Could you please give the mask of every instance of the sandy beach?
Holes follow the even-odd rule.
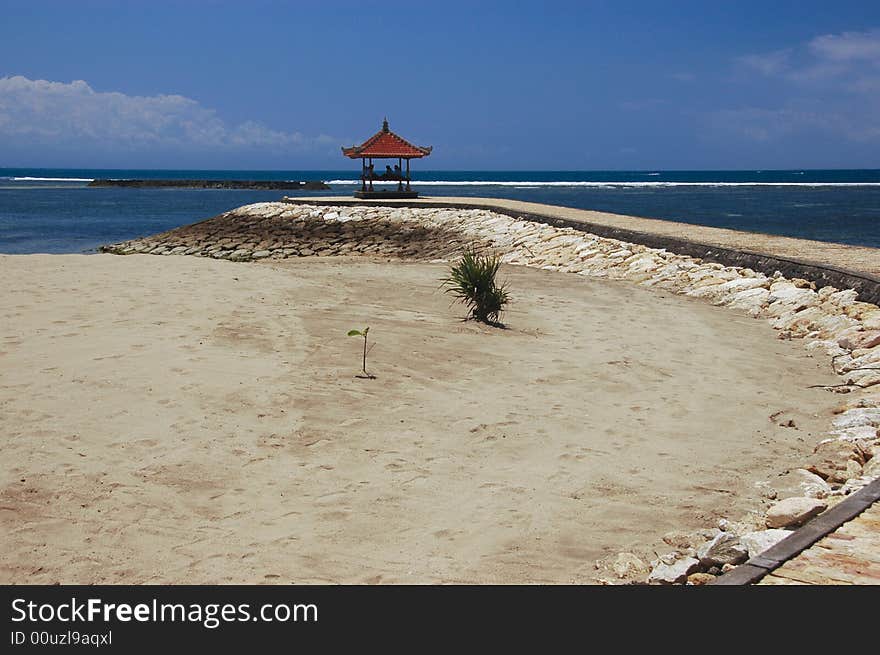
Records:
[[[501,269],[514,297],[502,331],[461,321],[465,312],[438,289],[446,265],[334,257],[243,263],[194,257],[1,255],[0,401],[3,417],[0,501],[0,583],[595,583],[595,561],[626,549],[652,559],[648,546],[672,529],[698,529],[762,505],[760,484],[801,463],[827,429],[836,397],[812,386],[834,381],[825,358],[813,358],[795,341],[779,340],[770,325],[737,310],[626,282],[509,266]],[[358,379],[362,343],[345,332],[368,325],[375,344],[366,364],[376,380]]]

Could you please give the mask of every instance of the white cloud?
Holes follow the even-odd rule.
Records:
[[[776,109],[749,107],[719,110],[708,115],[708,122],[714,133],[731,134],[739,138],[758,143],[769,143],[788,137],[807,139],[818,137],[830,137],[839,141],[866,144],[880,140],[880,118],[846,107],[835,107],[803,108],[795,105]]]
[[[830,121],[828,116],[824,116],[811,112],[788,108],[782,109],[768,109],[749,107],[745,108],[721,110],[712,114],[711,118],[714,128],[720,131],[731,132],[740,137],[759,142],[766,142],[796,132],[805,128],[826,128],[839,121],[839,116]]]
[[[215,110],[203,106],[195,100],[179,95],[134,96],[116,92],[97,92],[81,79],[68,83],[29,79],[22,76],[0,78],[0,137],[57,145],[97,145],[112,149],[138,150],[183,148],[203,151],[257,149],[280,151],[293,150],[300,151],[326,146],[337,141],[325,135],[308,137],[298,132],[277,131],[252,121],[232,126],[218,116]]]
[[[736,60],[739,65],[760,73],[775,82],[773,89],[762,91],[764,101],[760,107],[748,106],[724,109],[709,114],[706,120],[714,133],[732,132],[742,138],[756,142],[769,142],[789,136],[807,139],[820,135],[852,143],[872,144],[880,140],[880,30],[821,35],[792,47],[765,53],[745,55]]]
[[[785,81],[810,85],[840,82],[841,88],[852,90],[860,88],[871,88],[870,79],[880,79],[880,29],[861,32],[846,32],[839,34],[820,35],[794,48],[788,48],[765,53],[751,54],[740,57],[736,60],[749,69],[755,70],[768,77],[777,77]],[[854,76],[870,81],[857,86],[852,83]]]
[[[829,34],[814,38],[809,44],[810,49],[818,58],[836,61],[847,61],[864,60],[880,62],[880,30],[872,30],[865,32],[846,32],[837,35]]]
[[[753,54],[740,57],[739,61],[747,67],[756,70],[764,75],[772,75],[780,73],[788,69],[790,65],[790,61],[792,53],[792,49],[784,49],[766,53],[758,54]]]

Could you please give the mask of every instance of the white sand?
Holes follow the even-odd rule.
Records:
[[[2,419],[0,498],[0,583],[592,582],[595,559],[629,548],[643,554],[666,530],[703,528],[719,516],[734,517],[759,503],[758,483],[799,463],[827,428],[833,397],[807,385],[834,381],[825,361],[809,359],[798,343],[777,340],[768,324],[700,301],[618,283],[542,271],[505,267],[514,299],[504,331],[461,322],[463,309],[437,290],[445,266],[314,258],[256,266],[188,257],[0,256],[0,412]],[[357,379],[361,342],[345,332],[368,324],[376,344],[367,363],[376,380]],[[798,427],[786,429],[768,417],[780,411]]]

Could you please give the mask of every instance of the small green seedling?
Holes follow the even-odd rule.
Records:
[[[363,376],[357,376],[360,377],[364,377],[368,379],[375,379],[375,376],[367,372],[366,370],[367,342],[368,333],[370,328],[366,326],[362,331],[353,329],[348,332],[348,336],[361,336],[364,338],[363,359],[363,363],[362,367],[363,371]]]

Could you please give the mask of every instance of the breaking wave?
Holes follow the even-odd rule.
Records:
[[[16,182],[21,181],[28,181],[33,182],[37,181],[42,182],[92,182],[94,178],[61,178],[39,177],[14,177],[10,178],[6,178]]]
[[[633,182],[623,181],[619,182],[573,181],[459,181],[436,180],[412,180],[412,184],[420,186],[499,186],[522,187],[555,187],[636,188],[687,187],[880,187],[880,182],[676,182],[672,181],[668,182]],[[351,179],[325,180],[327,185],[360,185],[362,181]],[[376,180],[373,184],[394,184],[389,180]]]

